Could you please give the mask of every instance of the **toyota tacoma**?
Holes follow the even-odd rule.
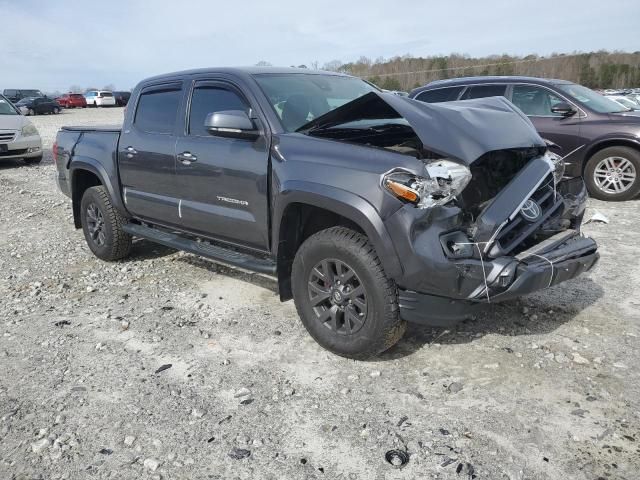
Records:
[[[82,229],[90,250],[99,258],[111,262],[128,256],[135,236],[236,267],[277,277],[280,300],[293,299],[303,324],[317,342],[330,351],[352,358],[369,358],[391,347],[403,335],[407,321],[436,326],[450,325],[473,314],[479,308],[555,285],[592,268],[599,258],[595,241],[579,233],[587,195],[581,177],[563,181],[563,159],[551,151],[525,115],[502,96],[432,105],[383,92],[363,80],[341,74],[291,69],[195,69],[146,79],[135,88],[122,127],[63,127],[53,147],[59,188],[72,199],[75,228]]]

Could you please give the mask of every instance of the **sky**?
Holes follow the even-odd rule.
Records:
[[[505,53],[520,54],[607,50],[640,51],[640,0],[543,0],[531,1],[507,0],[338,0],[229,1],[209,0],[0,0],[0,88],[36,88],[45,91],[67,91],[71,85],[100,88],[111,83],[118,89],[129,89],[146,76],[191,68],[251,65],[263,60],[277,66],[323,64],[336,59],[344,62],[355,61],[361,56],[375,58],[401,55],[424,56],[458,53],[480,56]]]

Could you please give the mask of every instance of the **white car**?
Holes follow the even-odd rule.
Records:
[[[607,98],[614,101],[624,107],[633,110],[640,110],[640,105],[633,100],[633,99],[626,96],[620,95],[606,95],[606,99]]]
[[[9,159],[22,159],[29,164],[33,164],[40,163],[43,155],[42,148],[42,140],[36,128],[29,119],[22,115],[11,102],[2,95],[0,95],[0,160]]]
[[[115,97],[111,91],[97,90],[92,90],[94,91],[89,91],[84,94],[87,104],[87,106],[91,107],[114,106],[116,105]]]

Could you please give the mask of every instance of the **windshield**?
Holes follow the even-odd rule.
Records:
[[[0,115],[18,115],[18,113],[11,103],[9,101],[2,97],[0,97]]]
[[[358,78],[334,75],[300,74],[256,74],[255,79],[264,92],[286,131],[293,132],[310,121],[362,96],[376,89],[372,86]]]
[[[556,86],[561,90],[586,107],[598,113],[618,113],[629,110],[617,103],[583,86],[575,84],[563,84]]]

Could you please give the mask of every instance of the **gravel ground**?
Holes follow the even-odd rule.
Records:
[[[197,257],[139,241],[130,260],[109,264],[92,257],[80,232],[73,229],[70,202],[55,188],[50,150],[57,129],[64,124],[118,123],[123,109],[67,110],[61,115],[32,118],[44,138],[47,154],[41,166],[28,167],[17,161],[0,163],[0,367],[0,479],[230,479],[421,479],[636,479],[640,478],[639,263],[636,239],[640,237],[640,201],[612,204],[590,200],[588,217],[597,210],[609,217],[610,224],[590,223],[583,229],[600,243],[601,262],[592,273],[517,302],[497,305],[476,320],[462,323],[450,331],[412,327],[398,345],[375,361],[355,362],[329,354],[311,340],[298,319],[292,302],[279,303],[272,279],[221,267]],[[411,458],[404,468],[395,468],[384,459],[390,449],[407,450]]]

